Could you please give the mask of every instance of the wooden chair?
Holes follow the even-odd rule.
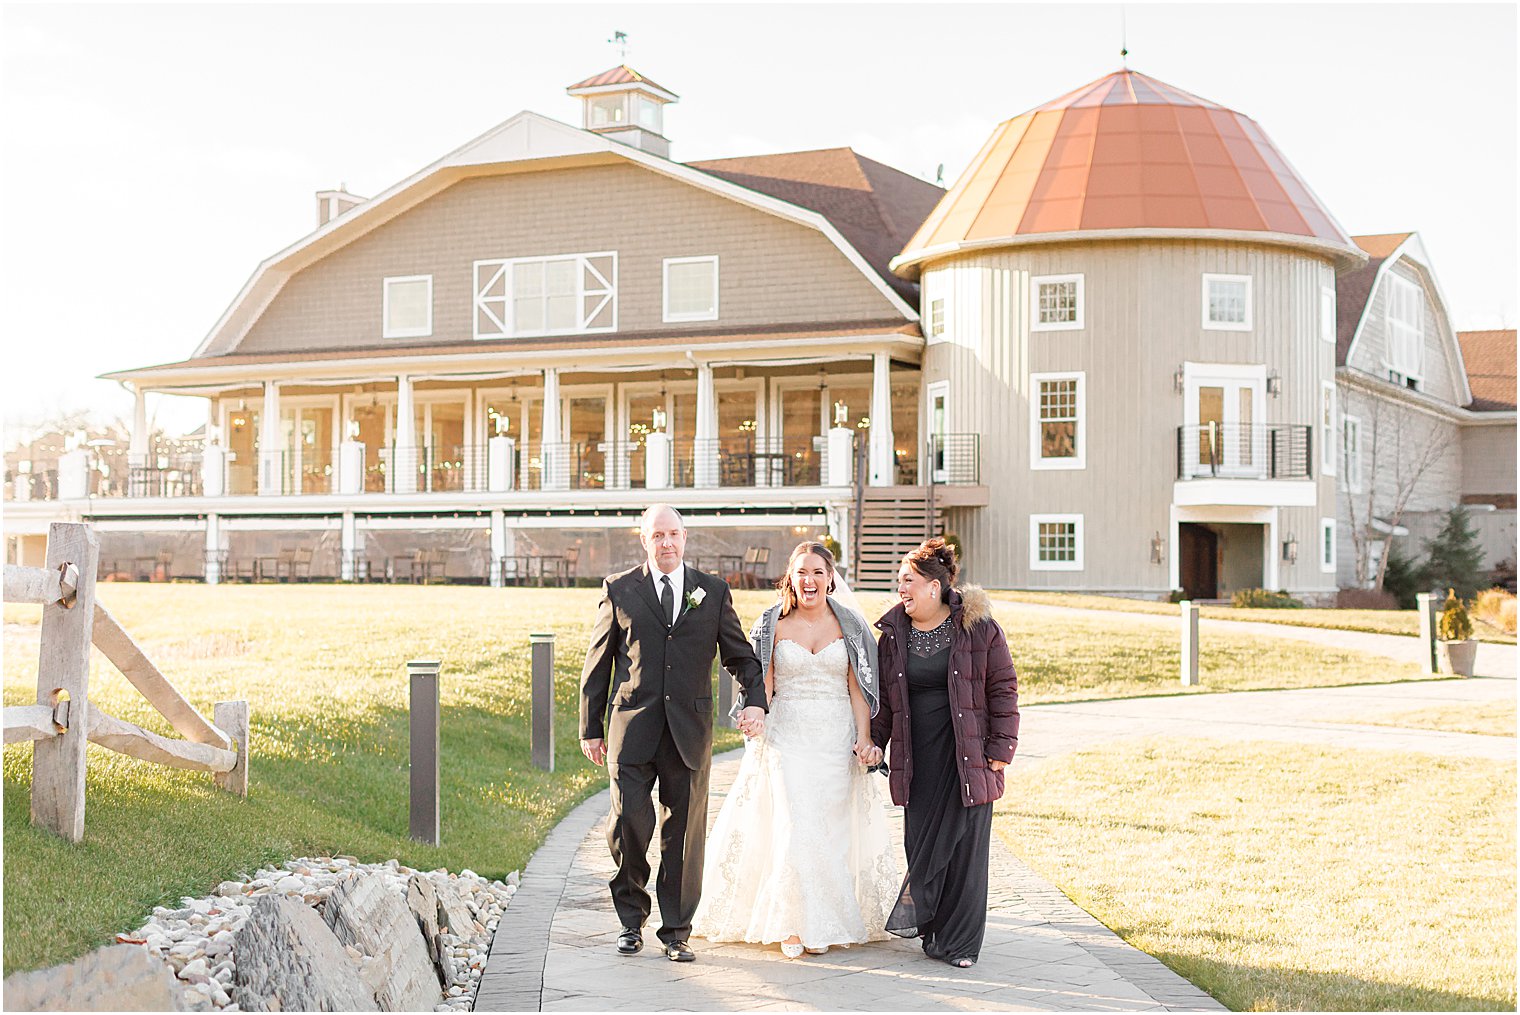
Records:
[[[281,553],[278,566],[280,580],[285,581],[310,581],[314,551],[309,548],[299,548],[291,551],[285,551]]]
[[[564,553],[555,557],[544,557],[542,563],[544,570],[543,578],[551,578],[557,584],[565,586],[573,584],[577,572],[580,547],[573,546],[566,549]]]
[[[766,579],[763,569],[768,564],[770,548],[762,546],[751,546],[746,549],[736,575],[730,576],[730,585],[748,589],[758,589],[764,587]]]

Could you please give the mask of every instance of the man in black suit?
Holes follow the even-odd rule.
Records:
[[[766,704],[760,663],[742,629],[726,582],[684,565],[685,527],[677,510],[662,503],[647,509],[641,519],[641,541],[648,556],[645,564],[606,578],[582,675],[580,722],[582,751],[592,763],[608,765],[612,792],[607,841],[618,870],[609,885],[622,928],[617,945],[619,953],[632,954],[642,949],[642,927],[650,913],[648,848],[656,825],[652,788],[657,779],[662,822],[659,872],[655,883],[663,923],[657,934],[670,961],[692,961],[695,956],[687,941],[700,896],[707,823],[708,786],[713,739],[712,664],[715,654],[740,683],[744,698],[739,727],[750,737],[763,732]]]

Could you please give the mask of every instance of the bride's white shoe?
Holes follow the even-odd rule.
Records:
[[[783,955],[789,959],[801,958],[805,950],[803,945],[799,941],[795,943],[785,942],[780,943],[780,949]]]
[[[819,955],[826,954],[829,950],[829,946],[825,946],[821,947],[808,947],[804,949],[808,954]]]

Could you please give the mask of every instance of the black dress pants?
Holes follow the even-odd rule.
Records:
[[[623,927],[641,928],[651,913],[651,899],[647,889],[650,872],[648,849],[656,827],[655,787],[658,783],[660,830],[660,863],[655,885],[662,921],[657,937],[664,943],[688,939],[701,892],[707,824],[709,766],[696,770],[687,768],[667,728],[652,761],[634,765],[608,760],[611,788],[611,808],[607,825],[608,843],[617,871],[609,883],[615,909]]]

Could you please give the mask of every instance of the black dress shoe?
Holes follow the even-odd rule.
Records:
[[[623,928],[617,940],[617,949],[620,954],[630,955],[639,952],[643,946],[642,934],[639,928]]]
[[[666,957],[672,962],[690,962],[695,960],[695,954],[686,941],[674,941],[666,944],[664,949]]]

